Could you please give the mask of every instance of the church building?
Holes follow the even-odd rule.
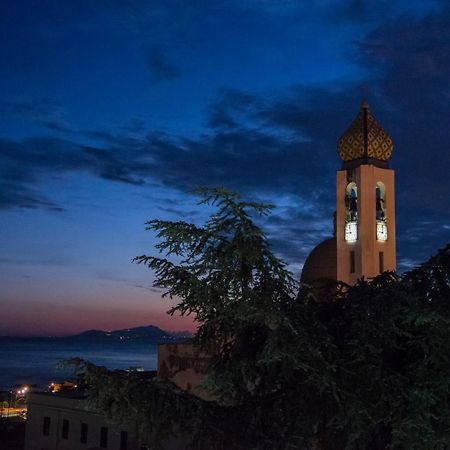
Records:
[[[338,141],[338,151],[343,166],[337,171],[336,184],[336,208],[333,237],[324,241],[314,248],[306,260],[303,268],[301,281],[314,287],[317,293],[336,281],[341,281],[351,286],[361,278],[370,279],[385,271],[396,271],[395,202],[395,189],[394,170],[389,168],[389,162],[393,149],[392,139],[376,120],[372,114],[368,104],[365,100],[356,117]]]

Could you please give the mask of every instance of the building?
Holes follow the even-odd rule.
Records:
[[[305,261],[301,282],[312,285],[319,301],[325,289],[340,281],[352,286],[360,278],[370,279],[385,271],[396,271],[395,199],[395,188],[394,171],[388,167],[393,148],[392,139],[376,120],[370,110],[368,103],[364,101],[355,119],[339,140],[338,145],[338,153],[343,163],[341,169],[337,171],[336,186],[336,210],[333,236],[316,246]]]
[[[96,450],[100,449],[119,450],[139,450],[140,448],[133,435],[128,429],[111,427],[103,416],[90,411],[86,406],[86,394],[82,391],[63,391],[56,393],[30,393],[28,400],[28,413],[25,440],[25,450]]]
[[[207,374],[208,367],[211,359],[209,355],[198,351],[190,341],[183,343],[160,344],[158,348],[158,378],[162,379],[169,380],[183,390],[188,391],[200,398],[207,400],[213,400],[213,396],[200,385]]]

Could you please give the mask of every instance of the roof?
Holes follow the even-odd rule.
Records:
[[[301,280],[302,283],[310,284],[319,280],[336,280],[337,274],[337,266],[336,262],[337,258],[336,243],[335,237],[327,239],[316,246],[309,255],[306,260],[302,271]]]
[[[318,302],[325,302],[331,299],[336,290],[337,266],[336,238],[333,237],[322,242],[314,248],[307,258],[304,265],[301,276],[301,283],[307,286],[309,296]]]
[[[393,143],[391,137],[381,126],[372,114],[367,101],[363,101],[360,109],[357,115],[351,124],[340,138],[338,144],[338,151],[339,155],[344,162],[355,161],[361,161],[361,163],[367,163],[371,160],[380,161],[388,161],[392,154],[393,148]]]

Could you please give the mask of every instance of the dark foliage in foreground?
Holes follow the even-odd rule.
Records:
[[[169,435],[190,436],[191,447],[197,449],[420,449],[426,450],[450,448],[450,245],[420,267],[400,277],[387,272],[370,281],[362,280],[355,286],[340,289],[331,303],[309,302],[308,289],[303,286],[298,295],[296,284],[282,262],[273,255],[262,232],[251,219],[251,213],[267,214],[271,208],[263,204],[242,202],[236,195],[217,190],[202,192],[206,202],[218,205],[218,211],[203,228],[183,222],[151,221],[148,226],[161,238],[160,251],[177,258],[178,264],[163,258],[140,256],[136,261],[146,264],[156,272],[156,286],[166,288],[168,295],[181,299],[171,313],[194,314],[200,324],[196,340],[197,345],[215,354],[206,386],[217,396],[218,402],[205,402],[161,381],[143,381],[133,374],[117,376],[103,368],[79,361],[79,369],[85,372],[92,404],[104,412],[113,421],[137,426],[141,437],[152,448],[157,448]]]

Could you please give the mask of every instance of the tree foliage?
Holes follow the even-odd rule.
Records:
[[[251,214],[268,215],[272,205],[241,201],[237,195],[220,190],[203,190],[198,191],[203,197],[202,203],[216,204],[218,210],[201,228],[190,223],[153,220],[147,223],[147,229],[155,231],[161,241],[157,248],[166,258],[144,255],[134,258],[139,263],[147,264],[156,274],[155,286],[166,289],[166,295],[178,298],[179,302],[169,313],[193,314],[200,325],[197,336],[203,347],[211,344],[222,349],[228,341],[236,338],[236,332],[250,321],[263,327],[279,322],[283,318],[296,290],[296,283],[281,261],[271,251],[264,234],[251,218]],[[180,262],[174,263],[166,257],[176,256]]]
[[[426,263],[401,277],[387,272],[370,281],[362,279],[354,286],[338,289],[332,301],[321,303],[310,302],[307,287],[300,289],[285,265],[271,251],[265,235],[252,219],[255,214],[269,214],[271,205],[242,201],[237,195],[218,190],[202,190],[203,202],[217,205],[217,211],[202,228],[187,222],[149,221],[148,226],[162,240],[158,247],[161,257],[143,255],[136,258],[137,262],[148,265],[156,274],[155,286],[166,288],[166,295],[179,300],[170,313],[193,314],[199,325],[195,344],[214,355],[205,386],[215,394],[218,402],[205,402],[160,380],[142,382],[134,374],[118,376],[85,362],[78,362],[91,388],[91,401],[112,420],[137,425],[141,439],[156,448],[170,435],[183,436],[193,449],[314,449],[332,450],[387,449],[444,449],[450,446],[450,245]]]

